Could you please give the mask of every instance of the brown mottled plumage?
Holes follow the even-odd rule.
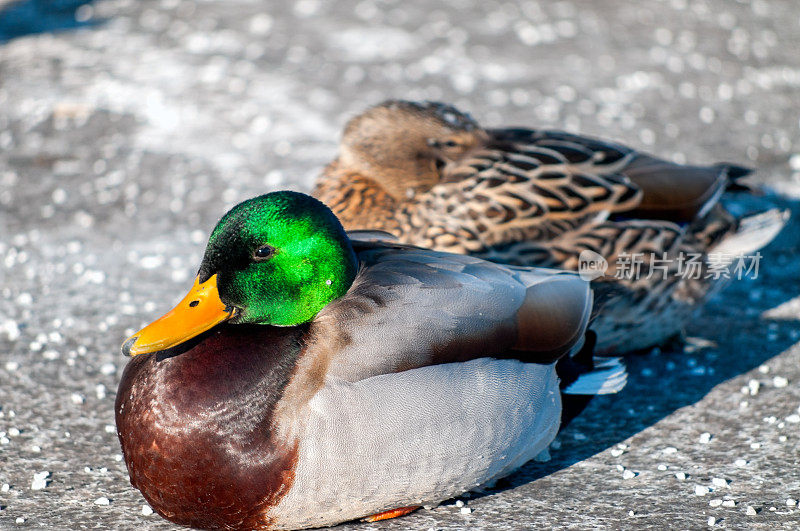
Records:
[[[750,170],[727,164],[705,166],[679,165],[618,144],[562,132],[521,128],[483,129],[475,120],[446,103],[387,101],[365,111],[348,122],[342,137],[339,156],[327,166],[312,193],[330,206],[347,229],[380,229],[395,235],[400,242],[451,252],[469,254],[498,262],[578,270],[581,251],[596,251],[612,265],[606,276],[595,282],[605,304],[593,326],[599,336],[599,352],[622,352],[650,347],[680,332],[684,323],[716,283],[703,278],[686,280],[675,275],[679,256],[700,254],[703,271],[708,267],[708,254],[727,240],[726,248],[739,253],[751,252],[768,243],[784,224],[783,212],[771,211],[749,228],[762,231],[760,246],[743,236],[741,246],[731,245],[741,223],[717,204],[721,194]],[[613,279],[615,260],[638,253],[648,262],[650,257],[670,259],[671,270],[634,279]]]

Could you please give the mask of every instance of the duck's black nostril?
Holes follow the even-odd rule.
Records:
[[[199,304],[199,300],[194,300],[195,301],[191,301],[189,304],[190,307],[195,307]]]
[[[134,336],[125,341],[121,348],[122,352],[124,355],[129,357],[131,356],[130,352],[132,347],[138,338],[138,336]]]

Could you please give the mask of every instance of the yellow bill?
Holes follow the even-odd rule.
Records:
[[[121,347],[125,355],[132,356],[164,350],[178,345],[196,336],[233,317],[235,313],[235,309],[224,304],[220,299],[217,287],[217,275],[215,274],[202,284],[197,277],[191,290],[171,311],[128,338]]]

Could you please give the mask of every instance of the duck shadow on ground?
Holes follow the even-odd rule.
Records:
[[[78,11],[82,6],[91,4],[93,0],[12,0],[11,2],[0,8],[0,44],[25,35],[69,30],[98,25],[104,20],[92,19],[83,19],[83,15],[79,15]]]
[[[644,430],[681,408],[698,402],[717,385],[755,368],[796,344],[799,315],[764,316],[767,312],[800,295],[800,263],[796,258],[800,245],[800,201],[777,197],[769,197],[776,207],[791,209],[791,218],[782,233],[766,248],[761,250],[762,257],[758,277],[734,281],[709,301],[687,331],[687,336],[696,339],[686,344],[657,349],[647,354],[626,356],[629,375],[627,387],[618,394],[597,397],[559,433],[560,449],[551,449],[552,459],[546,462],[530,462],[512,475],[499,481],[493,488],[472,496],[477,498],[517,487],[554,473],[590,457]]]

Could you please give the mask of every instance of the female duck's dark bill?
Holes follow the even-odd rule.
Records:
[[[217,274],[201,284],[198,277],[189,293],[168,313],[131,336],[122,345],[123,354],[131,356],[164,350],[178,345],[210,329],[220,323],[231,319],[235,314],[235,308],[225,305],[220,299],[217,287]]]

